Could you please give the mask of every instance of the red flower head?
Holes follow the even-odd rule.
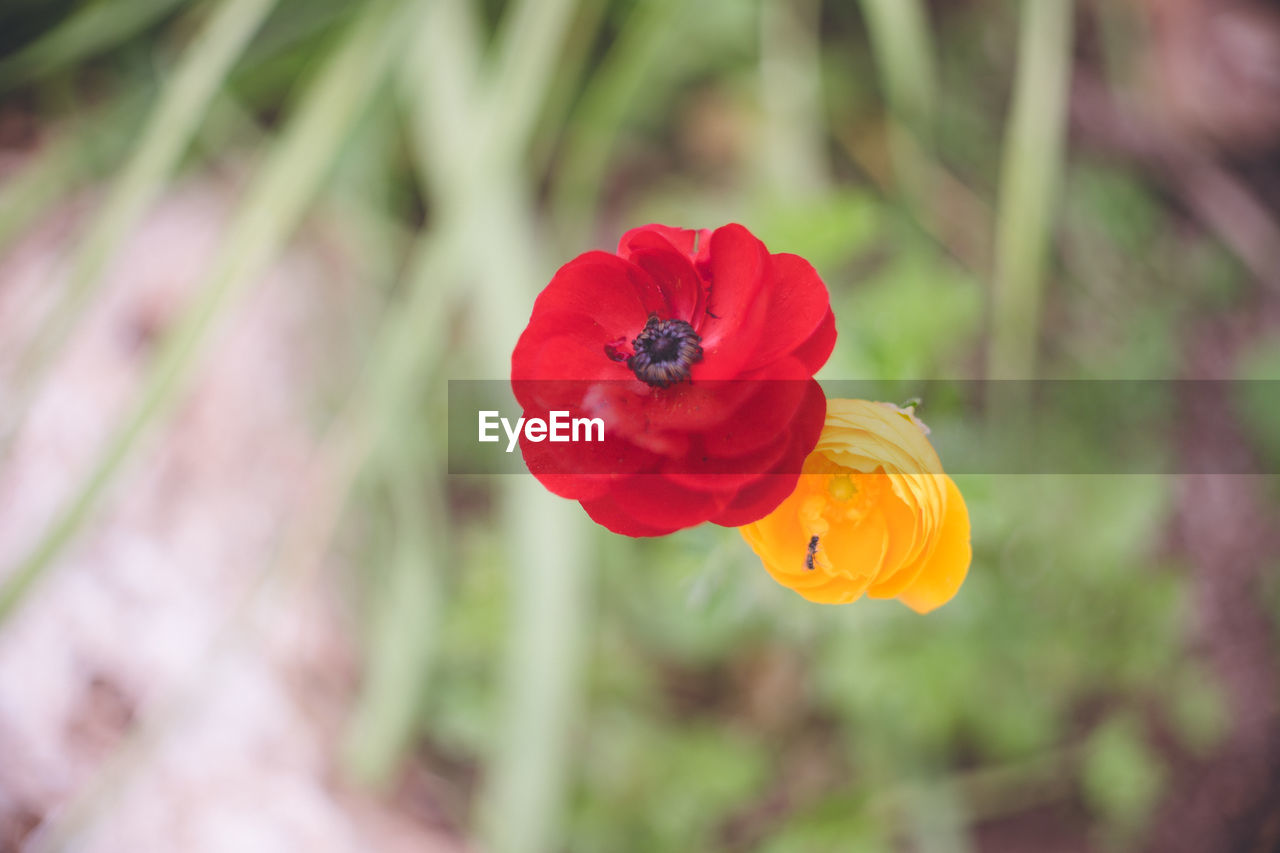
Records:
[[[794,254],[771,254],[746,228],[732,223],[712,232],[648,225],[624,234],[616,254],[590,251],[565,264],[539,296],[512,356],[512,386],[526,418],[546,418],[557,409],[605,421],[603,442],[554,443],[520,438],[528,469],[552,492],[579,501],[594,520],[616,532],[634,536],[662,535],[706,521],[734,527],[756,521],[774,509],[793,490],[804,459],[816,444],[826,414],[825,396],[813,377],[834,348],[835,328],[826,288],[812,266]]]

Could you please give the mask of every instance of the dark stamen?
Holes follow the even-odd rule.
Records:
[[[687,321],[677,319],[659,320],[658,316],[651,313],[643,330],[633,341],[634,354],[627,359],[627,365],[639,379],[652,386],[662,388],[689,378],[692,365],[702,360],[703,352],[700,343],[701,338]]]

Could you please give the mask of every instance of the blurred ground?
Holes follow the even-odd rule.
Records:
[[[453,850],[459,846],[338,781],[331,751],[354,687],[354,653],[330,574],[283,578],[273,567],[279,533],[308,481],[308,460],[317,440],[308,408],[323,387],[325,366],[344,345],[343,303],[350,301],[351,276],[336,248],[312,234],[284,254],[221,331],[214,357],[203,366],[169,426],[152,437],[53,579],[6,628],[0,664],[0,849],[47,849],[72,839],[80,851]],[[20,553],[82,474],[148,363],[150,350],[190,295],[228,213],[228,186],[194,180],[165,197],[131,236],[104,281],[98,307],[60,358],[45,392],[33,404],[0,473],[0,552]],[[80,213],[57,209],[13,249],[0,274],[0,336],[8,365],[54,297]]]

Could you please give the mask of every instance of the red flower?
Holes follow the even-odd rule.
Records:
[[[774,509],[793,490],[804,459],[816,444],[826,414],[825,396],[812,377],[831,353],[836,333],[826,288],[812,266],[794,254],[771,254],[746,228],[732,223],[713,232],[648,225],[624,234],[617,255],[590,251],[564,265],[535,301],[531,318],[512,355],[512,385],[527,420],[561,409],[577,417],[601,417],[605,424],[604,442],[553,443],[521,437],[521,447],[530,470],[553,493],[580,501],[592,519],[616,532],[634,536],[662,535],[706,521],[734,527],[756,521]]]

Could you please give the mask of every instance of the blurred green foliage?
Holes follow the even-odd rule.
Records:
[[[786,16],[788,3],[581,0],[533,43],[503,41],[504,25],[539,4],[442,2],[416,17],[401,3],[392,17],[337,2],[280,1],[226,76],[178,171],[198,173],[232,157],[267,163],[260,179],[284,181],[289,210],[273,195],[245,213],[249,238],[265,220],[282,240],[305,212],[321,206],[369,248],[368,352],[360,387],[325,391],[336,447],[355,447],[347,523],[361,545],[351,585],[367,629],[367,675],[346,759],[360,778],[385,781],[401,761],[437,762],[460,794],[451,819],[465,829],[482,822],[476,780],[503,776],[503,728],[527,713],[527,696],[499,675],[569,648],[579,699],[549,724],[567,731],[567,796],[548,806],[561,827],[556,849],[626,851],[735,849],[808,850],[965,849],[978,826],[1052,803],[1076,809],[1085,834],[1123,845],[1139,835],[1162,790],[1165,756],[1152,744],[1152,728],[1167,726],[1185,751],[1210,750],[1226,727],[1214,677],[1188,660],[1186,571],[1159,546],[1170,511],[1170,481],[1159,477],[967,476],[958,479],[972,515],[975,561],[958,599],[925,619],[890,601],[819,608],[772,584],[735,531],[702,527],[656,541],[624,541],[582,523],[569,529],[586,558],[581,630],[550,649],[511,640],[512,625],[541,578],[516,579],[523,548],[503,518],[508,482],[449,481],[442,474],[441,381],[503,363],[513,342],[493,332],[521,328],[533,295],[555,265],[646,220],[703,227],[741,220],[777,251],[801,253],[821,271],[831,291],[841,337],[823,377],[876,379],[977,377],[991,330],[991,261],[1006,115],[1017,64],[978,45],[1015,42],[1017,4],[950,4],[869,30],[853,4],[798,4],[813,41],[779,41],[760,25],[761,5]],[[1142,173],[1075,154],[1045,165],[1068,176],[1056,203],[1043,311],[1016,317],[1015,337],[1035,342],[1043,376],[1168,378],[1178,373],[1181,335],[1193,317],[1236,303],[1243,289],[1239,264],[1213,240],[1189,235]],[[0,189],[0,250],[27,223],[118,169],[138,112],[218,4],[94,2],[6,7],[4,32],[24,45],[0,63],[0,81],[55,137]],[[302,94],[344,49],[354,68],[370,69],[390,44],[396,52],[386,76],[370,71],[344,114],[286,150]],[[816,116],[762,95],[760,51],[821,94]],[[1266,450],[1279,460],[1277,401],[1263,393],[1241,401]],[[518,109],[533,110],[529,126],[491,146],[477,128],[500,126]],[[1252,356],[1243,377],[1280,376],[1275,345]],[[920,48],[936,59],[938,79],[904,66]],[[877,74],[900,75],[904,104],[885,99]],[[540,493],[513,511],[541,516],[556,499]],[[287,177],[299,151],[316,157],[298,183]],[[531,103],[488,102],[521,82]],[[895,114],[906,126],[929,125],[923,141],[890,128]],[[494,74],[508,62],[534,70],[516,82]],[[778,180],[777,174],[809,175],[806,187]],[[872,42],[875,32],[895,32],[893,46]],[[413,30],[401,45],[386,23]],[[538,74],[540,50],[555,60]]]

